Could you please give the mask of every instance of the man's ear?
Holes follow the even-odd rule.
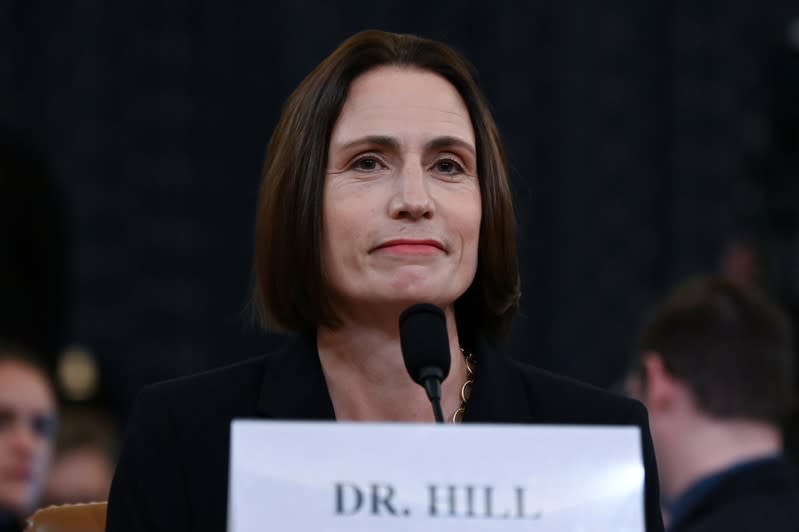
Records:
[[[654,351],[648,351],[641,358],[644,376],[644,384],[642,392],[643,400],[647,407],[651,411],[661,411],[671,407],[676,397],[677,389],[679,385],[677,381],[669,372],[666,368],[662,356],[658,353]]]

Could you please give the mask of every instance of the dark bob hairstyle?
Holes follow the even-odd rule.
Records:
[[[326,284],[321,255],[323,190],[330,136],[354,79],[372,69],[382,66],[400,66],[434,72],[447,80],[457,89],[468,110],[475,132],[479,181],[483,213],[479,238],[478,265],[474,281],[455,305],[456,318],[463,343],[467,345],[478,330],[495,342],[506,338],[518,305],[520,286],[516,255],[515,222],[504,151],[486,100],[478,87],[471,67],[463,57],[442,43],[413,36],[370,30],[356,34],[344,42],[303,80],[287,100],[268,146],[256,216],[254,264],[254,303],[263,324],[270,329],[299,332],[313,332],[320,325],[337,326],[337,318],[326,296]]]

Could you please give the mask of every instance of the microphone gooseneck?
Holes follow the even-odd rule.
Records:
[[[399,318],[400,340],[403,358],[407,370],[412,379],[424,389],[432,404],[435,418],[438,423],[443,423],[443,415],[441,407],[441,383],[449,373],[451,361],[445,314],[439,307],[429,304],[415,304],[402,312]]]

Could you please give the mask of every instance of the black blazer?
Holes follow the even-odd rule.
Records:
[[[274,353],[236,365],[147,387],[139,395],[129,422],[109,498],[107,528],[109,532],[133,531],[152,532],[224,531],[226,526],[230,422],[235,418],[333,420],[334,412],[318,357],[315,337],[301,337]],[[638,425],[641,429],[643,456],[646,474],[646,519],[648,532],[662,531],[657,473],[646,410],[640,403],[518,363],[482,346],[476,353],[475,380],[463,422]],[[586,452],[591,452],[591,443],[586,441]]]
[[[0,508],[0,532],[22,532],[22,526],[17,519],[16,516],[5,512]]]
[[[686,514],[670,524],[670,532],[762,532],[799,532],[799,487],[791,465],[784,458],[763,461],[727,475],[707,493],[694,502]]]

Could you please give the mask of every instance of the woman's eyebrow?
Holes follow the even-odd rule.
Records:
[[[425,150],[437,150],[454,147],[458,147],[468,151],[473,158],[475,155],[475,150],[471,143],[456,137],[450,136],[441,136],[430,140],[425,145]]]
[[[378,146],[394,150],[398,150],[400,145],[399,141],[393,137],[381,135],[370,135],[364,137],[358,138],[343,144],[336,145],[335,148],[339,150],[349,150],[355,147],[368,145],[371,146]]]

